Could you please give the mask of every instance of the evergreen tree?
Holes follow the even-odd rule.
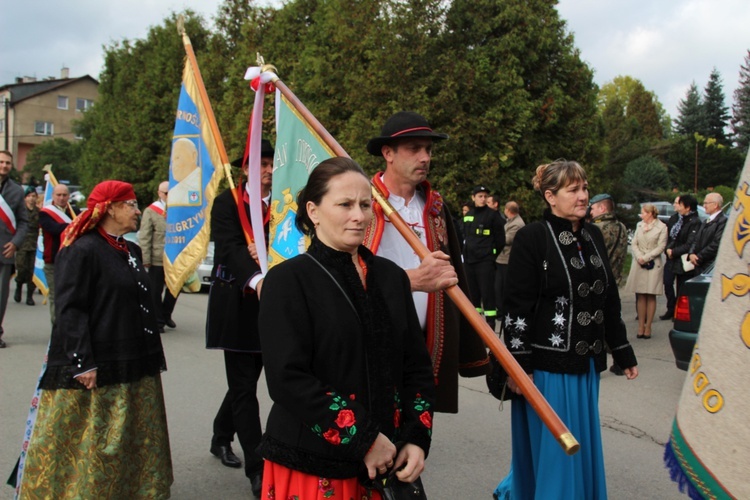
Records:
[[[151,200],[159,182],[167,179],[175,114],[184,65],[185,53],[181,37],[177,35],[176,21],[178,15],[174,14],[161,25],[150,28],[146,39],[116,42],[105,48],[104,68],[100,76],[99,99],[96,106],[84,114],[76,129],[84,138],[79,166],[80,179],[87,190],[104,179],[117,179],[132,183],[141,202]],[[207,43],[208,33],[201,18],[188,10],[185,14],[185,27],[196,53],[200,54]]]
[[[440,52],[441,87],[433,114],[438,124],[451,135],[451,141],[440,148],[443,161],[435,169],[445,183],[458,191],[458,196],[467,199],[471,186],[478,182],[485,183],[503,196],[538,202],[528,185],[534,169],[540,163],[562,157],[579,161],[589,167],[602,158],[596,109],[596,88],[591,70],[581,59],[572,36],[566,32],[564,21],[560,19],[553,0],[516,0],[501,2],[493,0],[456,0],[450,3],[445,22],[446,29]]]
[[[640,81],[629,76],[620,76],[603,85],[599,92],[598,100],[604,134],[604,142],[606,146],[603,174],[595,183],[597,190],[609,192],[619,199],[626,199],[629,195],[622,181],[627,165],[635,159],[647,154],[662,138],[664,134],[663,119],[659,117],[663,113],[663,109],[652,92],[647,91]]]
[[[734,139],[738,149],[743,153],[747,152],[750,147],[750,49],[745,57],[745,64],[741,65],[740,74],[739,86],[734,92],[734,103],[732,107],[733,116],[731,122]]]
[[[728,108],[725,103],[725,97],[720,73],[715,67],[711,73],[709,80],[704,91],[703,104],[703,109],[705,120],[705,129],[703,135],[711,138],[715,138],[721,145],[730,145],[725,130],[728,124],[728,120],[730,116]]]
[[[653,199],[658,196],[658,192],[666,190],[670,187],[670,179],[666,168],[655,158],[649,155],[645,155],[635,159],[628,163],[625,169],[623,177],[623,182],[630,196],[623,199],[627,201],[641,202]]]
[[[44,142],[33,148],[29,154],[23,171],[30,175],[30,184],[38,183],[43,185],[44,179],[43,167],[48,164],[52,164],[52,170],[58,181],[76,185],[80,183],[76,166],[80,157],[81,145],[78,141],[74,142],[61,138],[56,138]]]
[[[702,100],[698,90],[697,86],[694,81],[689,88],[684,99],[679,102],[678,107],[678,116],[674,121],[675,129],[675,133],[682,136],[691,136],[695,133],[705,134],[707,128]]]

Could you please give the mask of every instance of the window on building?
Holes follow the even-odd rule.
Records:
[[[54,135],[54,127],[53,123],[49,122],[44,122],[37,121],[35,124],[35,135]]]
[[[76,109],[77,111],[82,112],[87,110],[93,106],[94,105],[94,101],[89,99],[77,98]]]
[[[58,98],[57,108],[59,109],[66,110],[68,109],[68,97],[66,96],[59,95]]]

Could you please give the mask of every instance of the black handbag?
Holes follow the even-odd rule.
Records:
[[[401,482],[395,475],[396,470],[392,470],[383,478],[374,480],[374,489],[379,492],[384,500],[427,500],[421,479],[421,477],[412,483]]]
[[[641,265],[641,267],[644,269],[648,270],[653,269],[655,265],[653,260]]]
[[[507,387],[508,381],[508,374],[494,355],[490,352],[488,356],[491,369],[490,373],[486,375],[486,383],[490,393],[497,399],[501,401],[506,401],[511,399],[515,399],[519,396]]]

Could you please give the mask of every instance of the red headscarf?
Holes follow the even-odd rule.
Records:
[[[62,236],[61,248],[68,246],[74,242],[77,238],[96,227],[106,213],[110,205],[114,202],[124,201],[136,199],[136,195],[131,184],[125,182],[113,180],[108,180],[100,183],[93,189],[87,200],[87,209],[76,217],[65,230]]]

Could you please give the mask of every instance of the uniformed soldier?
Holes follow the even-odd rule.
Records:
[[[14,298],[15,302],[20,303],[22,299],[22,288],[25,283],[27,286],[27,294],[26,305],[35,305],[33,298],[35,287],[33,281],[37,243],[39,232],[39,209],[37,205],[38,194],[33,186],[28,186],[25,191],[25,203],[28,214],[28,231],[25,238],[18,250],[15,257],[16,263],[16,288]]]
[[[612,271],[619,286],[621,282],[623,265],[628,245],[628,231],[624,224],[619,221],[614,213],[614,203],[612,198],[609,194],[603,193],[595,196],[591,198],[590,205],[592,222],[598,226],[603,235]]]

